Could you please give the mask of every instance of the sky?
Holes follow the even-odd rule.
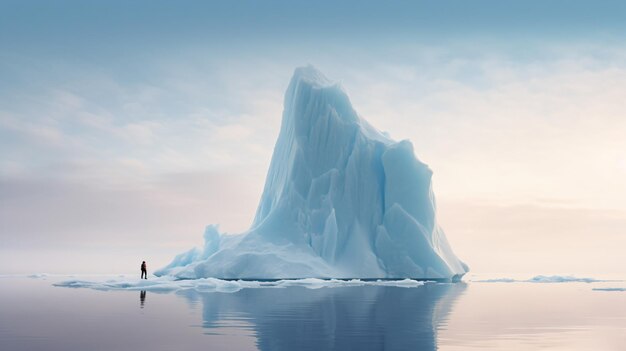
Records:
[[[439,219],[455,252],[477,274],[525,274],[626,275],[626,154],[626,4],[618,1],[399,1],[387,3],[364,1],[264,1],[218,2],[196,1],[0,1],[0,273],[91,273],[134,272],[143,259],[153,268],[164,266],[176,254],[201,244],[204,226],[217,222],[223,232],[240,233],[249,227],[260,196],[280,124],[284,91],[295,68],[311,63],[345,88],[360,116],[396,139],[411,139],[418,157],[432,168]]]

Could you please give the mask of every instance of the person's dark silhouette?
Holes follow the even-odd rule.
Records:
[[[141,265],[141,278],[139,279],[147,279],[147,268],[146,263],[144,260]]]
[[[140,307],[143,308],[144,306],[146,295],[146,290],[141,290],[140,293]]]

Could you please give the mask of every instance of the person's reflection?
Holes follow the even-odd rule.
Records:
[[[144,308],[145,301],[146,297],[146,290],[141,290],[140,293],[140,308]]]
[[[245,289],[235,293],[201,293],[190,291],[180,293],[192,302],[200,298],[203,304],[203,327],[213,329],[212,334],[227,322],[241,323],[241,313],[247,315],[245,329],[252,328],[257,336],[257,347],[261,350],[431,350],[437,350],[437,331],[445,321],[455,300],[466,289],[464,284],[433,284],[412,288],[375,286],[311,289],[296,287],[280,289]],[[230,321],[233,316],[240,316]]]

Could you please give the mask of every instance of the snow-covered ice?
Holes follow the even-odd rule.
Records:
[[[165,276],[148,280],[136,279],[84,280],[68,280],[55,283],[53,286],[75,288],[89,288],[97,290],[143,290],[157,292],[166,292],[191,289],[201,292],[236,292],[243,289],[262,288],[282,288],[298,286],[310,289],[364,286],[391,286],[407,288],[420,287],[428,282],[409,279],[395,280],[376,280],[368,281],[356,279],[345,280],[333,279],[323,279],[311,278],[288,280],[262,281],[238,280],[224,280],[213,278],[205,278],[186,280],[177,280],[172,277]]]
[[[397,142],[377,130],[358,115],[341,86],[332,82],[311,66],[296,69],[285,96],[281,129],[275,147],[262,196],[250,230],[238,235],[220,234],[217,224],[208,226],[204,235],[205,245],[176,256],[170,264],[155,273],[160,276],[172,276],[180,279],[219,278],[263,279],[300,278],[431,278],[459,280],[469,268],[455,256],[443,231],[437,223],[435,200],[431,185],[432,170],[415,157],[412,143],[406,140]]]

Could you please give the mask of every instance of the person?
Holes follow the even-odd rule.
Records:
[[[143,261],[141,265],[141,279],[147,279],[147,266],[145,261]]]

